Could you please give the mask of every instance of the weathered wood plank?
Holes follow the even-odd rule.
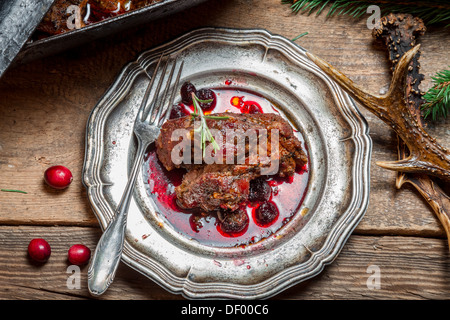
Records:
[[[74,273],[69,269],[70,264],[67,259],[67,253],[71,245],[80,243],[89,247],[93,252],[101,234],[100,228],[78,227],[51,227],[20,226],[16,227],[0,227],[0,299],[82,299],[91,298],[87,288],[87,266],[80,266],[80,289],[70,287],[75,284],[68,279]],[[145,277],[123,265],[119,267],[114,285],[102,298],[123,299],[176,299],[181,297],[173,296]],[[37,264],[28,257],[27,250],[28,243],[34,238],[45,238],[53,249],[50,258],[45,264]]]
[[[274,299],[450,299],[450,284],[447,280],[450,276],[450,260],[445,240],[413,237],[378,237],[353,235],[349,240],[336,260],[317,277],[297,285],[274,297]],[[81,287],[72,289],[67,286],[67,280],[72,273],[68,272],[67,251],[72,244],[82,243],[94,250],[100,234],[99,228],[79,227],[57,227],[5,226],[0,228],[0,299],[92,299],[87,290],[87,265],[81,268]],[[181,296],[169,293],[150,280],[126,266],[121,264],[112,287],[99,299],[180,299]],[[47,263],[40,265],[34,263],[27,257],[27,247],[30,240],[37,237],[45,238],[52,247],[52,254]],[[367,282],[372,273],[368,272],[369,266],[378,266],[380,273],[380,289],[368,289]]]
[[[388,236],[378,237],[352,236],[338,257],[330,266],[326,267],[324,272],[317,277],[284,292],[277,298],[284,299],[419,299],[450,299],[450,284],[447,279],[449,268],[449,253],[444,240],[431,239],[412,237],[392,237]],[[380,288],[376,288],[371,280],[375,276],[378,271]]]

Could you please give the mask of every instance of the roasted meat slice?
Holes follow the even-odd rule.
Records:
[[[93,16],[98,20],[102,20],[125,13],[131,10],[134,2],[130,2],[129,0],[89,0],[89,4],[91,8]]]
[[[271,158],[278,157],[280,161],[280,166],[281,170],[277,173],[282,176],[293,175],[296,165],[303,166],[307,161],[306,155],[302,148],[301,143],[295,136],[292,128],[288,122],[279,115],[270,113],[250,114],[227,113],[216,113],[214,116],[226,118],[218,120],[214,119],[206,119],[207,126],[212,130],[217,130],[218,134],[223,138],[223,163],[227,163],[226,159],[228,152],[238,157],[240,145],[235,141],[231,142],[225,138],[231,132],[235,133],[236,137],[246,136],[250,131],[255,132],[259,139],[259,134],[267,133],[267,153]],[[195,145],[194,125],[198,118],[193,118],[189,116],[169,120],[162,126],[160,135],[156,142],[158,157],[167,170],[171,170],[178,167],[184,167],[189,168],[194,162],[193,158],[195,155],[194,149]],[[191,146],[190,155],[191,163],[184,162],[179,164],[174,162],[172,158],[173,149],[180,146],[183,141]],[[249,144],[247,140],[245,147],[245,163],[255,165],[262,166],[258,158],[248,158],[249,154]],[[278,130],[279,154],[276,154],[276,148],[272,148],[271,137],[274,129]],[[185,129],[179,131],[180,134],[178,138],[173,138],[177,129]]]
[[[154,3],[160,2],[161,0],[82,0],[56,0],[55,2],[47,13],[38,27],[37,30],[46,34],[53,35],[63,33],[70,30],[68,22],[75,24],[76,28],[80,28],[88,24],[96,22],[125,13],[129,11],[141,8]],[[69,7],[74,6],[78,7],[79,11],[76,15],[77,22],[70,17],[76,13]]]
[[[69,31],[68,22],[70,17],[73,13],[67,11],[70,6],[75,6],[79,8],[80,12],[80,17],[76,17],[79,19],[80,27],[84,25],[83,21],[79,18],[85,16],[85,9],[87,0],[57,0],[50,9],[44,17],[42,21],[39,25],[37,29],[38,30],[48,34],[57,34]]]
[[[220,208],[225,209],[236,210],[242,202],[248,198],[249,192],[250,180],[259,175],[248,167],[243,170],[236,170],[234,165],[222,165],[212,164],[210,165],[196,166],[184,175],[181,185],[175,188],[178,205],[184,208],[194,208],[199,207],[206,211],[213,211]]]
[[[183,179],[181,185],[176,188],[177,200],[179,205],[184,208],[201,208],[206,211],[212,211],[218,209],[236,210],[242,202],[246,201],[249,195],[250,181],[267,174],[269,168],[277,168],[269,174],[276,174],[283,177],[294,175],[297,166],[302,167],[307,163],[307,157],[302,148],[301,143],[294,134],[293,129],[287,121],[277,114],[253,114],[219,113],[214,115],[224,119],[206,119],[207,126],[211,131],[216,130],[222,140],[220,144],[221,148],[211,153],[215,158],[215,163],[209,163],[204,156],[198,161],[194,161],[197,136],[194,131],[198,119],[188,116],[169,120],[162,126],[161,131],[156,143],[158,157],[165,168],[169,171],[182,166],[188,170]],[[266,141],[268,160],[258,153],[254,153],[250,142],[252,135],[257,137],[258,142]],[[184,159],[189,161],[180,162],[174,161],[174,154]],[[245,140],[243,144],[238,143],[238,137]],[[232,139],[228,139],[229,135],[238,132]],[[205,150],[212,150],[207,142]],[[262,134],[266,135],[266,140],[262,139]]]

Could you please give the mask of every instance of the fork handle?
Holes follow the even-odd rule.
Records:
[[[100,239],[98,243],[90,264],[88,271],[88,288],[90,293],[96,296],[100,296],[107,290],[114,279],[115,274],[122,255],[128,210],[133,190],[137,175],[141,166],[146,147],[138,138],[138,146],[133,166],[126,186],[123,195],[112,219]]]

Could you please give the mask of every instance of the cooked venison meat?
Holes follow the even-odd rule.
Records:
[[[249,192],[249,182],[260,175],[250,165],[244,168],[238,166],[244,170],[236,170],[235,165],[222,165],[210,164],[212,165],[193,166],[191,170],[187,172],[183,178],[182,183],[175,189],[177,196],[178,205],[184,208],[194,208],[199,207],[206,211],[212,211],[221,208],[225,209],[236,210],[242,202],[248,198]]]
[[[72,10],[67,11],[69,7],[75,5],[80,9],[80,27],[84,27],[86,22],[88,24],[96,22],[134,10],[161,1],[161,0],[86,0],[56,0],[41,22],[37,29],[38,30],[47,34],[51,35],[63,33],[69,31],[67,23],[69,18],[73,14]]]
[[[42,21],[37,28],[40,31],[50,34],[57,34],[69,31],[68,24],[67,26],[68,19],[72,14],[67,12],[68,7],[74,5],[80,8],[80,15],[84,17],[85,11],[86,0],[56,0],[50,9],[44,17]]]
[[[211,211],[219,209],[225,209],[233,211],[239,209],[239,204],[249,198],[250,181],[260,177],[270,166],[275,160],[279,162],[278,170],[273,173],[283,177],[294,175],[296,166],[303,167],[307,162],[307,157],[302,148],[301,143],[295,136],[289,123],[279,115],[270,113],[248,114],[226,113],[218,113],[213,116],[227,117],[227,119],[205,119],[208,127],[219,131],[223,138],[223,164],[214,163],[210,164],[203,163],[199,164],[183,163],[177,164],[172,161],[172,150],[182,142],[183,138],[172,140],[172,133],[177,129],[186,129],[184,139],[192,145],[185,150],[194,156],[194,123],[199,122],[189,116],[169,120],[162,126],[161,132],[156,142],[158,158],[164,166],[169,171],[178,167],[185,167],[188,171],[183,178],[182,183],[176,188],[177,200],[179,205],[184,208],[201,208],[206,211]],[[267,154],[270,158],[270,163],[265,162],[249,150],[249,142],[245,143],[245,157],[243,163],[226,164],[226,153],[231,153],[236,161],[239,151],[239,145],[235,140],[226,142],[227,129],[238,130],[245,135],[252,130],[258,134],[267,131]],[[273,147],[272,138],[272,129],[278,129],[279,148]]]

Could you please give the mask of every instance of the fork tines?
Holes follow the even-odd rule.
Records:
[[[178,72],[174,85],[171,85],[174,73],[177,63],[176,59],[174,59],[168,75],[167,72],[168,67],[171,62],[170,57],[167,58],[161,71],[159,72],[160,67],[164,57],[163,53],[156,64],[152,77],[146,73],[150,78],[150,82],[145,92],[138,115],[137,120],[142,121],[147,121],[150,123],[157,125],[161,125],[169,118],[171,110],[178,88],[178,86],[182,71],[184,62],[181,63]],[[173,88],[169,100],[167,100],[170,89],[171,86]],[[159,79],[155,89],[152,89],[158,77]],[[165,85],[162,94],[160,93],[164,83]],[[164,115],[161,122],[161,116]],[[151,101],[149,102],[151,96]]]

